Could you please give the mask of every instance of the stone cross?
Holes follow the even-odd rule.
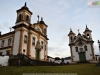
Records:
[[[79,34],[79,30],[78,28],[78,32]]]
[[[10,33],[11,31],[11,26],[10,28]]]

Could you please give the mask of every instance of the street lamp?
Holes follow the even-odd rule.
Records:
[[[99,49],[99,56],[98,60],[99,60],[98,64],[100,67],[100,41],[98,39]]]
[[[98,39],[98,46],[99,44],[98,48],[99,46],[99,52],[100,50],[100,41]]]

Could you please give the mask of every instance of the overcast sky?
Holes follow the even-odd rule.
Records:
[[[65,57],[70,56],[70,49],[68,45],[69,41],[68,34],[70,30],[70,26],[72,28],[73,32],[75,32],[77,36],[78,32],[77,30],[79,29],[81,34],[83,34],[84,30],[85,30],[86,24],[91,31],[92,29],[92,36],[94,41],[94,45],[95,53],[98,53],[98,45],[97,41],[98,39],[100,40],[100,6],[92,6],[88,5],[88,2],[91,1],[96,1],[94,0],[0,0],[0,32],[1,30],[3,35],[4,34],[10,31],[9,27],[11,27],[15,25],[17,14],[16,15],[16,10],[20,9],[23,5],[24,7],[25,1],[27,4],[27,8],[28,6],[29,10],[33,12],[33,13],[31,21],[32,24],[37,22],[37,16],[38,14],[41,18],[42,16],[44,21],[48,26],[48,34],[47,34],[49,39],[48,44],[48,55],[54,57]],[[99,0],[95,0],[97,1]]]

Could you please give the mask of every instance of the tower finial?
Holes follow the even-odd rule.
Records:
[[[26,1],[24,6],[26,7]]]
[[[78,30],[78,35],[79,33],[79,28]]]
[[[70,31],[72,31],[71,27],[70,26]]]
[[[37,23],[38,22],[39,24],[39,15],[37,15],[38,19]]]
[[[43,21],[43,17],[41,17],[41,21]]]
[[[87,29],[87,25],[86,23],[86,27]]]

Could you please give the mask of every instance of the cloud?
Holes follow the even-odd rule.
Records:
[[[75,10],[76,15],[77,14],[81,13],[82,9],[83,8],[79,8]]]
[[[68,44],[68,38],[67,40],[68,36],[66,35],[62,37],[58,43],[56,43],[56,46],[53,46],[48,48],[49,52],[48,51],[49,55],[53,55],[53,57],[65,57],[70,56],[70,50],[68,46],[67,48]]]

